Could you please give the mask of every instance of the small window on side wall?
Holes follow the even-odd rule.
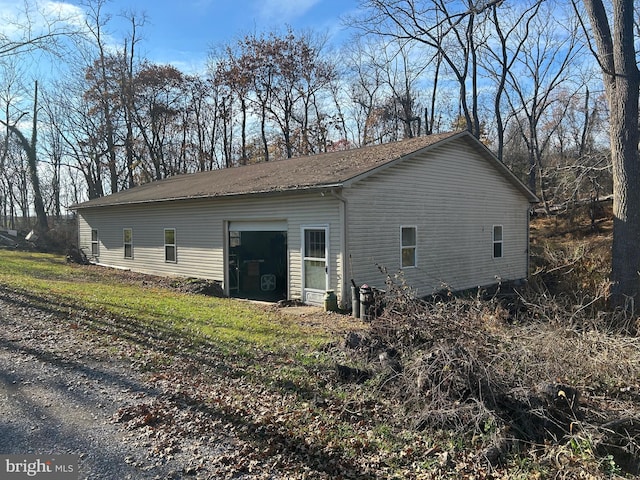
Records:
[[[91,255],[94,256],[99,256],[99,243],[98,230],[96,229],[92,229],[91,232]]]
[[[124,257],[126,259],[133,259],[133,245],[132,228],[123,228],[123,235]]]
[[[503,227],[500,225],[493,225],[493,258],[503,258]]]
[[[401,267],[404,268],[417,267],[417,227],[413,226],[403,226],[401,229]]]
[[[175,229],[164,229],[164,238],[165,260],[167,262],[177,262],[176,249],[176,234]]]

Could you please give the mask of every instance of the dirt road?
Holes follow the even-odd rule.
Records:
[[[217,434],[209,443],[206,438],[182,438],[178,444],[174,440],[165,451],[158,451],[158,444],[150,439],[150,431],[128,430],[123,422],[126,418],[122,412],[155,402],[164,395],[162,391],[132,365],[132,361],[121,355],[117,338],[110,341],[77,324],[81,319],[61,315],[58,307],[50,311],[30,306],[28,299],[6,291],[0,291],[0,454],[79,454],[79,478],[103,479],[188,478],[213,478],[213,474],[206,467],[206,459],[232,448],[232,439]]]

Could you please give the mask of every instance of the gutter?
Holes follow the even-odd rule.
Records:
[[[92,200],[78,204],[67,207],[71,210],[79,210],[89,208],[93,208],[123,206],[140,205],[178,201],[197,200],[244,197],[279,194],[291,194],[311,192],[315,190],[322,191],[328,189],[341,188],[344,183],[333,183],[335,184],[314,185],[282,189],[266,190],[247,192],[211,194],[205,194],[189,196],[163,197],[163,198],[134,200],[130,201],[100,202],[93,204],[89,204]],[[110,196],[104,196],[97,200],[108,198]]]

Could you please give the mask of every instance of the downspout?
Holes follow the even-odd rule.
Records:
[[[78,248],[79,252],[82,252],[81,242],[80,221],[80,211],[79,209],[74,211],[76,219],[76,244]]]
[[[229,250],[229,220],[223,220],[223,237],[222,241],[223,261],[223,289],[224,293],[227,297],[231,297],[230,291],[229,258],[230,253]]]
[[[343,307],[349,307],[351,295],[347,295],[348,290],[347,279],[347,268],[348,258],[347,254],[348,250],[348,242],[347,202],[346,198],[334,188],[329,191],[333,197],[340,201],[340,210],[339,210],[341,226],[341,268],[340,274],[341,278],[340,295],[340,302]]]

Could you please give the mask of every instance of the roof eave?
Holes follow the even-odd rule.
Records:
[[[246,192],[218,193],[187,196],[169,197],[154,199],[126,201],[101,203],[90,205],[85,205],[91,201],[79,204],[71,205],[68,209],[75,210],[79,210],[89,208],[94,208],[141,205],[182,201],[230,198],[265,196],[284,194],[289,194],[304,193],[344,187],[343,182],[302,186],[294,186],[282,189],[260,190]]]

